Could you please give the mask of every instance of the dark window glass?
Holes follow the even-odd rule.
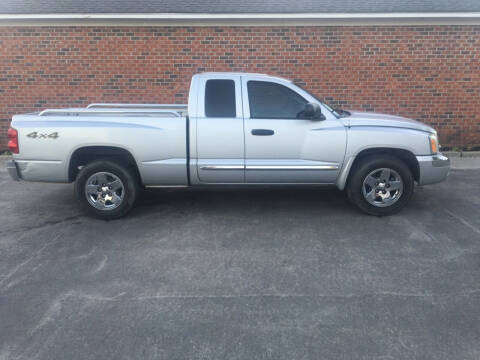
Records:
[[[206,82],[205,99],[205,115],[208,117],[236,117],[235,88],[235,84],[233,80],[209,80]]]
[[[260,81],[248,81],[248,90],[250,109],[250,118],[273,118],[296,119],[298,114],[303,111],[307,102],[305,99],[294,91],[282,85],[276,83]]]

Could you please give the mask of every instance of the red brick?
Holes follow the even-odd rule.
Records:
[[[159,103],[186,102],[190,77],[199,71],[245,71],[266,73],[291,78],[300,83],[331,105],[346,108],[391,113],[417,119],[432,125],[439,131],[441,142],[446,146],[480,145],[480,26],[413,26],[289,27],[12,27],[0,27],[0,149],[6,147],[6,129],[13,114],[54,107],[83,106],[92,102],[138,102]]]

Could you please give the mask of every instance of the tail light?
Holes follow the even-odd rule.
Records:
[[[12,128],[9,128],[7,133],[9,141],[8,142],[8,148],[12,153],[17,154],[19,153],[18,137],[18,133],[16,129]]]

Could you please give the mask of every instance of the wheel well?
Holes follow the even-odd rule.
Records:
[[[132,168],[135,173],[138,177],[140,179],[138,168],[135,159],[129,151],[118,147],[102,146],[90,146],[84,147],[75,150],[70,159],[68,176],[70,182],[75,180],[82,167],[96,160],[107,158],[125,166]]]
[[[410,170],[415,180],[418,182],[420,177],[420,170],[418,162],[414,154],[408,150],[393,148],[371,148],[362,151],[356,156],[353,164],[351,169],[354,169],[355,166],[359,164],[362,159],[366,157],[371,155],[386,154],[393,156],[403,161],[407,166]],[[352,171],[349,172],[349,178],[351,173],[352,175]]]

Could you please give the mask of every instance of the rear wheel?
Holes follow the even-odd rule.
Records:
[[[414,180],[411,172],[404,162],[395,157],[387,155],[374,155],[362,159],[359,164],[352,169],[353,172],[347,186],[347,191],[349,199],[363,211],[368,214],[380,216],[393,214],[398,212],[407,204],[413,194],[414,186]]]
[[[138,191],[138,182],[134,172],[130,169],[113,161],[107,160],[99,160],[86,165],[80,172],[77,177],[75,185],[75,191],[79,200],[90,215],[103,219],[114,219],[124,216],[134,206]]]

